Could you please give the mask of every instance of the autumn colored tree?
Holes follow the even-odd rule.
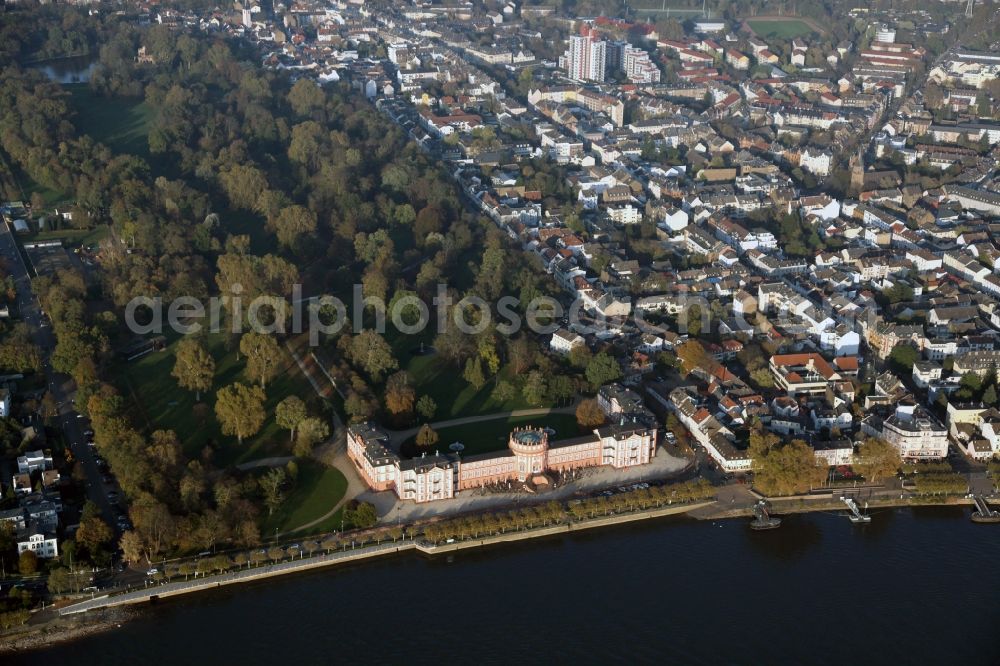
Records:
[[[576,410],[576,418],[579,425],[584,428],[591,429],[604,424],[605,420],[605,414],[601,409],[596,399],[585,399],[580,402]]]
[[[265,395],[262,387],[250,386],[237,382],[219,390],[216,395],[215,413],[224,434],[237,437],[238,441],[242,445],[244,437],[252,436],[259,431],[265,420],[265,412],[264,407]]]
[[[420,447],[426,449],[436,444],[439,440],[439,436],[437,432],[432,429],[429,424],[424,424],[419,430],[416,436],[416,444]]]
[[[391,414],[397,417],[412,413],[416,398],[416,393],[411,383],[409,374],[405,371],[399,371],[390,376],[386,381],[384,398],[386,407]]]
[[[294,441],[296,432],[299,425],[307,416],[307,410],[304,401],[297,396],[291,395],[282,400],[276,407],[275,414],[275,418],[278,425],[282,428],[290,431],[290,441]]]
[[[297,456],[302,457],[306,457],[310,455],[315,445],[329,437],[330,431],[328,424],[323,419],[316,417],[310,417],[305,419],[300,423],[294,451]]]
[[[373,330],[367,329],[354,336],[343,336],[338,344],[346,353],[354,364],[367,372],[375,383],[380,381],[384,373],[398,368],[398,362],[393,355],[392,348],[380,334]]]
[[[275,338],[270,335],[251,331],[243,335],[240,340],[240,350],[247,360],[246,370],[249,375],[258,379],[262,388],[266,388],[266,382],[274,377],[282,357],[281,350]]]
[[[27,576],[34,575],[38,570],[38,559],[35,553],[30,550],[26,550],[21,552],[18,558],[18,568],[21,574]]]
[[[684,375],[690,374],[695,368],[704,366],[709,358],[703,346],[697,340],[689,340],[677,347],[676,354],[682,363],[681,369]]]
[[[177,344],[175,364],[171,373],[181,387],[196,392],[196,401],[200,401],[200,393],[211,389],[215,372],[215,360],[198,339],[188,337],[183,339]]]
[[[316,232],[317,222],[315,213],[301,205],[293,205],[281,209],[273,224],[279,243],[290,249],[297,249],[302,241]]]
[[[853,466],[858,471],[870,482],[875,483],[881,478],[895,473],[899,468],[902,462],[898,449],[884,439],[869,437],[859,447]]]
[[[101,517],[99,508],[92,501],[87,501],[83,509],[79,525],[76,534],[76,543],[86,549],[92,560],[102,548],[113,540],[114,534],[110,527]]]

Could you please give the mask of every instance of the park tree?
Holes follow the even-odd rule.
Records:
[[[294,250],[299,248],[303,240],[315,233],[317,225],[316,215],[306,207],[299,205],[293,205],[281,209],[274,221],[273,226],[279,243],[288,248]]]
[[[439,440],[439,436],[437,432],[433,430],[430,425],[425,423],[419,430],[416,436],[416,442],[417,446],[423,449],[427,449],[436,444]]]
[[[413,411],[416,398],[416,393],[411,383],[409,374],[405,371],[399,371],[388,377],[386,383],[384,396],[386,407],[391,414],[397,417],[409,414]]]
[[[900,455],[896,447],[883,439],[871,437],[865,440],[859,447],[854,462],[854,468],[858,471],[870,482],[875,483],[880,479],[895,473],[902,463]]]
[[[69,568],[60,566],[50,571],[47,582],[47,589],[52,594],[61,594],[69,592],[79,592],[83,578],[81,574],[72,571]]]
[[[34,575],[38,570],[38,559],[35,553],[30,550],[26,550],[21,552],[18,558],[18,568],[20,573],[25,576]]]
[[[485,377],[482,368],[482,364],[479,357],[475,357],[467,360],[463,374],[463,378],[477,390],[481,389],[485,383]]]
[[[247,360],[246,370],[250,376],[258,379],[262,389],[266,387],[266,382],[275,376],[282,356],[281,350],[275,338],[270,335],[251,331],[243,335],[240,340],[240,350]]]
[[[133,505],[130,511],[130,516],[145,550],[146,558],[151,561],[156,558],[172,544],[177,534],[177,521],[165,504],[147,496]]]
[[[505,380],[500,380],[496,385],[494,389],[491,393],[491,399],[500,403],[504,403],[513,399],[517,393],[516,388],[513,383]]]
[[[547,387],[547,382],[544,374],[538,370],[532,370],[528,375],[522,388],[522,394],[527,402],[533,406],[540,406],[544,404]]]
[[[703,346],[697,340],[689,340],[677,347],[676,354],[681,361],[681,368],[685,376],[689,374],[696,368],[704,366],[709,358]]]
[[[755,484],[760,490],[769,495],[786,495],[806,492],[813,487],[820,485],[826,479],[827,467],[817,463],[813,449],[804,440],[794,440],[783,443],[772,433],[759,435],[757,440],[751,432],[750,455],[754,462]]]
[[[288,94],[288,101],[294,113],[299,116],[305,117],[323,109],[325,102],[325,93],[315,82],[308,78],[299,78],[292,87]]]
[[[265,420],[265,412],[264,407],[265,395],[262,387],[250,386],[237,382],[219,390],[216,395],[215,413],[223,433],[231,436],[235,435],[241,445],[244,438],[254,435],[259,431]]]
[[[600,352],[593,357],[588,364],[585,372],[587,379],[595,389],[621,378],[622,374],[621,369],[616,359],[605,352]]]
[[[374,505],[368,502],[361,502],[348,506],[345,510],[345,520],[355,527],[361,529],[371,528],[377,523],[378,517],[377,511]]]
[[[496,339],[491,335],[483,335],[478,342],[478,353],[490,375],[496,375],[500,368],[501,363],[497,348]]]
[[[344,336],[338,344],[347,354],[353,363],[367,372],[374,382],[380,382],[384,373],[398,368],[398,362],[393,355],[392,348],[380,334],[373,330],[367,329],[354,336]]]
[[[584,428],[589,429],[595,428],[604,424],[605,420],[605,414],[601,409],[596,399],[585,399],[580,402],[576,410],[576,418],[579,425]]]
[[[902,374],[910,374],[913,366],[919,358],[919,352],[913,345],[906,343],[898,343],[891,351],[888,358],[889,364],[895,372]]]
[[[524,334],[520,336],[510,339],[507,346],[508,350],[508,357],[514,374],[519,375],[525,372],[531,367],[535,354],[535,350],[530,340]]]
[[[260,479],[259,483],[264,495],[265,506],[267,506],[269,515],[273,515],[274,510],[278,508],[284,500],[283,487],[286,483],[287,477],[285,469],[280,467],[269,469]]]
[[[591,350],[584,344],[574,346],[570,350],[568,356],[571,365],[577,368],[586,369],[589,365],[593,357]]]
[[[136,564],[142,560],[144,549],[144,545],[141,537],[138,532],[132,530],[124,532],[119,542],[119,546],[123,554],[124,560],[130,564]]]
[[[76,542],[87,550],[92,560],[102,548],[113,541],[114,534],[109,525],[103,519],[100,514],[100,510],[94,502],[87,501],[83,509],[79,525],[76,534]]]
[[[278,425],[282,428],[290,431],[290,441],[294,441],[297,428],[307,416],[307,409],[303,400],[297,396],[291,395],[282,400],[276,407],[275,412],[275,418]]]
[[[231,204],[235,208],[259,212],[258,205],[261,200],[261,196],[268,188],[267,179],[263,172],[251,165],[237,164],[220,174],[219,181]]]
[[[303,420],[300,424],[294,451],[295,455],[302,457],[306,457],[311,454],[315,445],[325,440],[330,435],[330,430],[329,426],[323,419],[316,417],[310,417]]]
[[[576,388],[572,379],[566,375],[556,374],[549,379],[548,386],[548,394],[552,403],[559,405],[570,402],[576,394]]]
[[[196,401],[200,401],[200,393],[211,389],[215,372],[215,360],[199,341],[194,338],[184,338],[178,344],[176,350],[176,360],[171,374],[177,380],[179,387],[196,392]]]
[[[416,410],[425,420],[430,421],[433,417],[437,410],[437,405],[433,398],[429,395],[425,395],[420,397],[416,404]]]

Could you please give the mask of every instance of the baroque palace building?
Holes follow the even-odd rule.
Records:
[[[399,498],[423,502],[452,498],[459,491],[497,483],[523,483],[536,476],[551,472],[563,472],[583,468],[603,466],[626,468],[649,463],[656,452],[656,428],[635,421],[627,422],[623,419],[618,423],[598,428],[590,435],[550,443],[545,430],[528,427],[514,430],[510,435],[506,451],[463,457],[457,454],[442,455],[437,453],[405,460],[388,448],[389,436],[373,423],[356,424],[348,429],[348,454],[368,486],[377,491],[393,490]]]

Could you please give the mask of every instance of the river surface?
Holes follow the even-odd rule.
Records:
[[[41,61],[28,66],[40,71],[51,81],[62,84],[88,82],[98,63],[96,55],[82,55]]]
[[[118,630],[6,660],[6,664],[233,664],[560,663],[763,664],[1000,665],[1000,525],[972,525],[967,508],[891,509],[874,513],[872,525],[858,526],[831,514],[791,515],[777,531],[751,533],[745,520],[704,522],[673,518],[428,558],[412,553],[160,602]]]

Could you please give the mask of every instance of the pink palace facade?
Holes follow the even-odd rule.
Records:
[[[371,422],[351,426],[347,431],[348,455],[369,487],[378,491],[393,490],[399,498],[422,502],[451,498],[460,491],[503,482],[525,482],[534,475],[600,466],[627,468],[649,463],[655,454],[657,444],[655,424],[623,420],[619,423],[602,427],[583,437],[550,442],[544,430],[532,428],[515,429],[510,435],[506,451],[463,457],[456,454],[445,455],[433,454],[407,460],[401,458],[388,447],[389,436]]]

